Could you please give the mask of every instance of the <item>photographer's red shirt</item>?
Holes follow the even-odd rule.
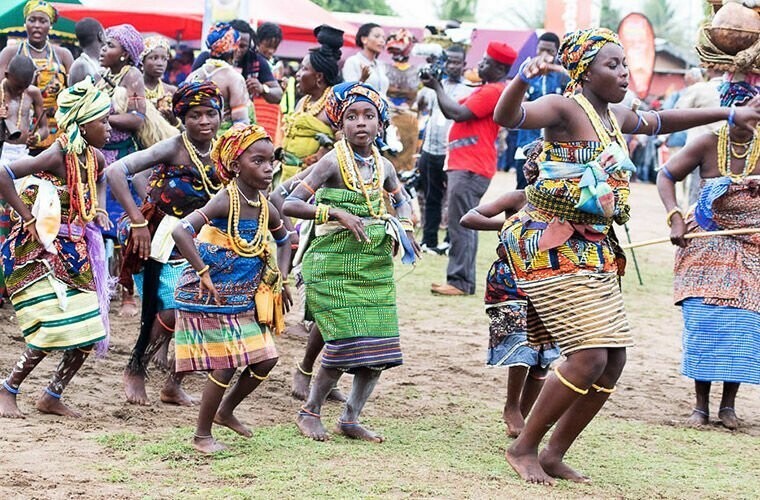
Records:
[[[495,143],[500,126],[493,121],[493,112],[500,96],[507,82],[486,83],[460,102],[472,112],[475,118],[462,122],[454,122],[449,132],[449,139],[446,170],[467,170],[490,179],[496,173],[497,156]]]

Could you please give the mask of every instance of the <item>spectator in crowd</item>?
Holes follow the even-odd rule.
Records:
[[[469,210],[478,205],[496,171],[496,151],[495,142],[500,127],[493,121],[493,111],[505,86],[508,73],[517,56],[516,51],[506,43],[491,40],[478,67],[478,73],[484,84],[459,103],[446,94],[442,83],[432,78],[422,78],[423,84],[435,90],[439,107],[446,118],[453,119],[454,123],[449,132],[449,143],[447,157],[447,182],[449,214],[448,226],[450,241],[449,258],[446,284],[432,284],[431,292],[442,295],[470,295],[475,293],[475,262],[478,240],[477,232],[460,226],[459,221]]]
[[[389,87],[389,81],[384,67],[377,59],[382,52],[386,44],[384,29],[375,23],[366,23],[357,30],[355,43],[362,50],[346,59],[342,70],[344,82],[361,81],[363,72],[369,70],[369,77],[364,81],[379,92],[385,98]]]

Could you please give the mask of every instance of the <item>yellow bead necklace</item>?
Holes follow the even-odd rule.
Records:
[[[203,188],[208,195],[211,196],[220,190],[223,184],[214,184],[211,180],[208,173],[211,171],[211,167],[203,164],[199,157],[200,153],[191,142],[186,131],[181,134],[184,145],[192,162],[198,171],[202,182]],[[209,150],[213,149],[213,140]]]
[[[376,218],[380,218],[384,215],[385,211],[384,203],[381,202],[379,212],[375,212],[370,197],[370,191],[380,191],[384,177],[382,158],[379,153],[378,149],[372,144],[372,151],[374,162],[374,170],[371,179],[366,183],[362,177],[355,159],[353,149],[344,138],[336,143],[335,148],[340,170],[344,183],[349,190],[362,193],[365,199],[371,217]]]
[[[758,134],[758,127],[755,128],[752,139],[747,149],[743,155],[735,155],[733,151],[728,124],[724,124],[718,132],[718,146],[717,144],[718,167],[719,173],[724,177],[728,177],[733,183],[740,183],[749,175],[753,172],[760,157],[760,141],[756,141]],[[741,173],[734,173],[731,169],[731,158],[733,156],[739,159],[745,158],[745,162]]]
[[[269,209],[266,197],[259,191],[259,195],[261,206],[258,221],[257,231],[253,239],[249,241],[244,239],[240,234],[239,230],[240,216],[240,194],[242,194],[237,185],[237,180],[233,178],[227,186],[227,189],[230,202],[228,218],[227,237],[234,252],[243,257],[254,257],[262,255],[268,252],[268,231]]]

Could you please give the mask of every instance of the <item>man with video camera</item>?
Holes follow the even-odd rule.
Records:
[[[424,194],[423,238],[421,243],[423,250],[432,253],[443,254],[445,249],[439,248],[438,233],[442,215],[442,208],[445,191],[445,179],[444,167],[447,151],[449,130],[454,120],[445,117],[439,105],[436,92],[428,87],[421,91],[418,99],[419,109],[431,110],[425,130],[421,153],[417,163],[417,168],[421,177],[421,184]],[[421,80],[439,80],[441,76],[446,76],[440,82],[441,91],[455,102],[469,95],[473,89],[462,82],[462,75],[464,70],[465,52],[461,45],[453,45],[447,48],[442,66],[444,75],[435,75],[438,64],[421,68],[419,74]]]
[[[445,117],[455,121],[450,130],[446,163],[449,216],[448,225],[450,244],[446,284],[432,284],[431,292],[441,295],[470,295],[475,293],[476,256],[478,240],[476,231],[464,228],[459,223],[460,218],[471,209],[478,205],[496,171],[496,152],[495,141],[500,127],[493,120],[493,111],[505,86],[508,73],[517,56],[517,52],[507,44],[499,41],[491,41],[478,67],[478,72],[483,84],[467,97],[458,102],[445,94],[442,83],[432,78],[421,78],[423,84],[435,90],[439,107]]]

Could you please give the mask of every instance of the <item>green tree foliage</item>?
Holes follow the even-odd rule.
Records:
[[[439,0],[436,5],[437,9],[437,13],[440,19],[463,21],[475,21],[475,13],[477,6],[477,0]]]
[[[326,9],[331,11],[346,12],[356,12],[373,14],[378,15],[396,15],[395,11],[391,8],[385,0],[312,0],[317,4]]]
[[[623,16],[621,15],[620,10],[613,7],[610,0],[602,0],[600,7],[600,26],[615,31],[617,31],[618,26]]]
[[[692,44],[677,21],[679,13],[677,7],[680,2],[673,2],[669,0],[648,0],[644,3],[643,12],[651,23],[656,37],[665,39],[678,47],[689,48]]]

